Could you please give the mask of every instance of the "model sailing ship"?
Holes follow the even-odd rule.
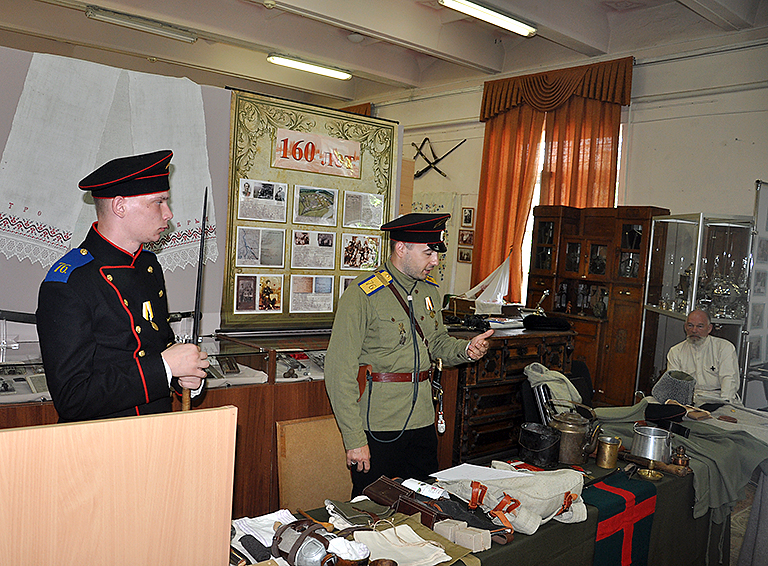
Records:
[[[471,316],[481,317],[486,320],[491,328],[523,328],[523,317],[532,313],[543,314],[543,309],[540,308],[541,299],[537,308],[531,309],[519,304],[507,302],[503,297],[509,293],[510,256],[501,264],[492,273],[476,286],[460,295],[450,296],[448,303],[443,310],[446,314],[456,318]],[[541,300],[550,293],[546,291]]]

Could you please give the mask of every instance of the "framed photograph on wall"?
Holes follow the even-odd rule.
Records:
[[[458,246],[474,246],[474,230],[459,230],[458,241]]]
[[[462,210],[461,223],[461,227],[466,228],[472,228],[474,224],[474,213],[475,209],[470,207],[463,207]]]
[[[754,275],[753,292],[754,295],[759,295],[763,296],[766,295],[766,288],[768,281],[768,273],[764,270],[756,270]]]
[[[764,238],[760,237],[758,241],[756,260],[759,263],[768,263],[768,238]]]
[[[762,353],[762,346],[763,336],[751,336],[748,338],[749,346],[749,359],[748,361],[750,366],[759,364],[763,362]]]
[[[473,249],[469,248],[457,247],[457,262],[462,263],[472,263],[473,253]]]

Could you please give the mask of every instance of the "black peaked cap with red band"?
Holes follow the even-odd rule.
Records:
[[[444,242],[445,225],[451,215],[447,213],[409,213],[387,223],[381,226],[381,231],[388,231],[392,240],[410,243],[422,243],[426,244],[435,251],[442,253],[446,252],[447,248]]]
[[[112,198],[118,196],[130,197],[169,191],[169,164],[174,152],[170,150],[161,150],[144,154],[114,159],[106,163],[80,181],[79,188],[86,191],[91,191],[94,198]]]

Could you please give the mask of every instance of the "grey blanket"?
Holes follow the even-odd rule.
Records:
[[[721,524],[727,519],[736,503],[745,498],[745,489],[755,468],[760,466],[764,474],[768,472],[768,444],[743,431],[727,431],[704,422],[686,421],[682,424],[690,429],[689,439],[674,434],[671,446],[683,445],[690,459],[690,466],[694,473],[695,501],[693,511],[694,519],[703,516],[711,509],[713,522]],[[595,411],[606,434],[620,436],[625,446],[631,447],[634,434],[633,423],[643,419],[648,401],[644,399],[637,404],[629,407],[616,407],[596,408]]]

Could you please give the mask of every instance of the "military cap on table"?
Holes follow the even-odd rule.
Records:
[[[451,215],[447,213],[409,213],[387,223],[381,226],[381,231],[388,231],[392,240],[410,243],[422,243],[426,244],[435,251],[442,253],[448,251],[444,241],[445,224]]]
[[[81,190],[91,191],[93,198],[113,198],[117,196],[127,197],[151,194],[162,192],[169,190],[169,164],[174,152],[170,150],[162,150],[139,155],[117,158],[106,163],[80,181],[78,185]]]

